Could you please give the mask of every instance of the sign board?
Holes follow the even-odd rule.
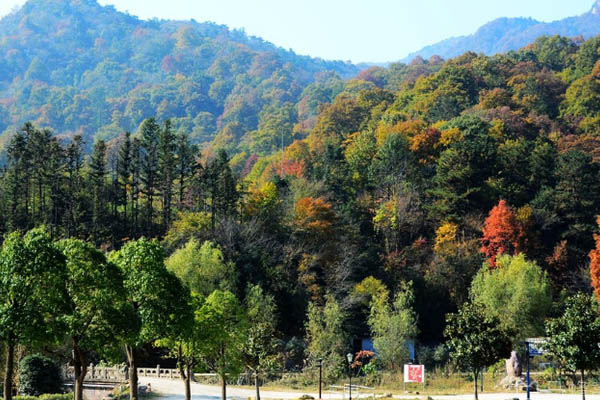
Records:
[[[424,365],[418,365],[404,364],[404,383],[424,383],[425,379],[425,370]]]
[[[543,346],[547,339],[543,338],[527,338],[526,342],[528,346],[530,356],[540,356],[542,355],[546,352]]]

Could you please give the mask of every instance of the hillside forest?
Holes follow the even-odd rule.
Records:
[[[210,298],[212,292],[232,294],[242,305],[256,288],[272,298],[273,332],[290,354],[286,367],[302,368],[304,359],[342,356],[351,340],[374,337],[382,347],[397,323],[406,339],[412,339],[426,351],[444,342],[445,316],[475,298],[513,332],[513,344],[527,337],[544,335],[544,319],[562,314],[566,296],[600,289],[600,266],[596,252],[600,204],[600,37],[585,40],[555,36],[540,38],[521,50],[489,57],[469,52],[450,60],[418,58],[411,63],[369,68],[346,80],[334,72],[314,71],[303,89],[286,80],[305,75],[281,65],[255,78],[267,105],[239,86],[241,104],[262,106],[256,114],[217,104],[224,129],[210,128],[216,135],[201,144],[192,126],[161,112],[143,117],[139,126],[130,121],[125,130],[119,125],[109,134],[92,135],[72,129],[82,111],[59,106],[71,120],[33,118],[7,135],[0,181],[0,231],[5,234],[43,227],[52,240],[78,238],[107,253],[118,266],[135,259],[136,246],[149,249],[149,263],[162,262],[192,290]],[[204,95],[184,75],[171,93],[192,97]],[[40,84],[38,96],[44,110],[54,107],[52,89]],[[408,355],[387,354],[388,368],[397,368]],[[338,333],[317,343],[316,335],[322,331]],[[89,106],[102,118],[111,118],[102,107]],[[275,82],[296,88],[291,98]],[[166,96],[159,103],[168,109],[177,103]],[[36,241],[40,231],[33,231],[27,240]],[[18,246],[14,233],[6,246]]]

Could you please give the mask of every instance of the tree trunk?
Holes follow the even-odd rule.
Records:
[[[256,396],[256,400],[260,400],[259,382],[259,376],[258,371],[255,371],[255,382]]]
[[[191,368],[189,364],[186,367],[187,372],[185,378],[185,400],[191,400],[191,383],[190,385],[191,377]]]
[[[583,368],[581,371],[581,386],[582,400],[585,400],[585,376]]]
[[[226,400],[226,376],[224,375],[222,376],[221,377],[221,400]]]
[[[474,390],[475,400],[478,400],[478,371],[475,371],[474,374]]]
[[[185,369],[183,361],[179,361],[178,366],[181,378],[183,381],[185,389],[185,400],[191,400],[191,383],[192,367],[191,363],[185,363]],[[181,348],[178,353],[181,354]]]
[[[138,400],[138,380],[136,358],[135,349],[130,346],[126,346],[127,357],[129,364],[129,374],[130,396],[130,400]]]
[[[74,357],[73,361],[74,369],[75,380],[74,395],[74,400],[83,400],[83,386],[85,377],[87,373],[87,362],[84,354],[79,347],[77,338],[73,338],[73,349]]]
[[[3,395],[5,400],[12,400],[13,367],[15,346],[10,337],[7,343],[6,356],[5,372],[4,381],[4,391]]]

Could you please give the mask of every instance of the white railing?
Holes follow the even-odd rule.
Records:
[[[111,367],[101,366],[97,366],[90,364],[87,369],[87,373],[85,377],[85,381],[102,382],[125,382],[128,378],[128,370],[126,367],[118,366]],[[162,368],[158,364],[156,367],[150,368],[138,368],[137,371],[139,377],[148,377],[168,379],[180,379],[180,373],[178,369]],[[64,371],[65,379],[70,381],[74,379],[74,366],[67,366]]]

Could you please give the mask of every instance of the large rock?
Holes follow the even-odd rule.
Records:
[[[510,358],[506,360],[506,372],[508,377],[520,377],[522,373],[522,366],[516,351],[512,351],[511,353],[511,357]]]

